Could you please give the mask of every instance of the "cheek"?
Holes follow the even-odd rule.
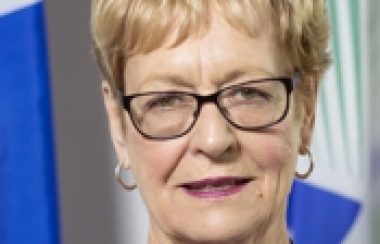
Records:
[[[266,133],[262,133],[252,137],[252,141],[247,144],[250,145],[258,145],[252,150],[250,150],[252,158],[257,160],[257,162],[261,169],[278,173],[278,169],[285,174],[289,173],[291,178],[293,173],[289,172],[294,170],[294,166],[297,156],[300,143],[300,125],[295,112],[294,114],[294,109],[291,109],[287,117],[283,122],[272,128]]]
[[[268,142],[264,143],[263,148],[263,152],[266,157],[267,157],[266,164],[261,166],[269,169],[282,168],[286,163],[287,155],[289,151],[289,148],[285,146],[283,142],[279,143],[278,140],[273,139],[273,140],[268,139]]]
[[[291,138],[291,132],[282,131],[275,134],[262,134],[253,136],[245,145],[247,145],[245,148],[252,162],[256,164],[260,170],[265,171],[277,170],[282,168],[290,163],[291,153],[293,151],[290,136]]]
[[[259,198],[263,200],[267,209],[276,209],[275,212],[280,212],[282,206],[285,201],[290,189],[294,173],[295,149],[296,142],[293,141],[294,133],[291,129],[291,127],[284,127],[279,130],[273,131],[269,133],[256,134],[251,136],[250,141],[247,137],[245,150],[249,158],[250,167],[256,168],[258,179],[256,193]]]
[[[175,169],[179,160],[182,156],[185,146],[185,142],[180,140],[159,141],[151,140],[144,138],[135,130],[130,131],[128,138],[128,153],[131,166],[136,178],[137,183],[153,182],[158,185],[166,183],[170,175]]]

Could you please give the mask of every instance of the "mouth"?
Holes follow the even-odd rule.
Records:
[[[253,180],[253,178],[245,177],[218,177],[214,178],[210,178],[204,179],[197,181],[187,182],[178,186],[181,188],[188,194],[191,196],[199,198],[219,198],[226,197],[231,195],[236,194],[242,190],[245,186]]]

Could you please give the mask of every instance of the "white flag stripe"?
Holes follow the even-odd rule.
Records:
[[[312,148],[316,165],[315,167],[319,170],[322,166],[325,170],[324,171],[328,169],[332,170],[333,169],[333,165],[335,161],[332,157],[333,155],[329,154],[329,139],[326,137],[329,136],[325,133],[327,129],[325,124],[323,122],[325,118],[321,108],[321,98],[318,103],[316,114],[316,121],[314,134],[319,136],[314,136],[312,144]]]
[[[322,113],[321,102],[320,100],[317,112],[317,118],[314,138],[312,148],[314,153],[316,166],[315,170],[308,180],[309,183],[316,185],[330,191],[350,197],[358,200],[363,199],[363,182],[361,182],[357,179],[353,180],[353,177],[347,171],[347,166],[343,163],[339,163],[342,159],[342,154],[343,148],[340,130],[335,128],[332,121],[339,121],[339,115],[333,113],[335,112],[328,111],[327,115],[329,116],[330,132],[333,135],[327,135],[326,126],[324,123],[324,114]],[[329,97],[329,93],[336,96],[336,91],[334,91],[334,85],[330,84],[325,84],[325,89],[328,104],[328,110],[338,110],[336,99],[332,99]],[[335,75],[335,67],[332,67],[329,71],[326,77],[326,82],[334,83]],[[333,146],[331,150],[328,149],[329,146]],[[327,141],[332,140],[330,144]],[[328,155],[331,151],[332,155]],[[334,160],[333,164],[330,160]],[[340,153],[336,151],[339,149]]]
[[[367,96],[358,96],[357,91],[357,82],[362,82],[364,90],[366,86],[362,76],[360,81],[356,81],[358,68],[354,62],[355,56],[354,57],[355,48],[351,24],[354,19],[351,15],[349,1],[339,0],[337,5],[336,12],[332,14],[336,17],[333,31],[337,31],[337,37],[339,42],[339,46],[333,46],[335,55],[334,63],[326,75],[326,79],[322,85],[319,100],[317,112],[317,117],[312,147],[316,164],[316,168],[308,182],[321,187],[327,190],[353,198],[363,203],[366,197],[366,188],[368,184],[364,179],[366,179],[366,161],[360,153],[361,148],[366,148],[359,141],[361,131],[358,130],[358,120],[359,112],[362,108],[358,107],[357,100]],[[343,127],[345,122],[346,129]]]
[[[342,122],[344,118],[341,117],[341,109],[339,103],[339,89],[336,75],[336,71],[339,67],[334,65],[331,70],[331,75],[328,75],[326,81],[326,87],[327,109],[328,109],[327,113],[329,116],[329,121],[328,122],[331,128],[331,135],[327,135],[331,141],[331,145],[333,149],[332,152],[336,161],[333,163],[335,167],[332,171],[342,171],[346,172],[347,170],[345,157],[344,152],[343,135],[342,126]]]
[[[1,0],[0,5],[0,16],[3,15],[7,14],[12,12],[26,7],[41,1],[42,0]]]
[[[355,91],[356,79],[356,75],[355,73],[356,69],[354,61],[354,49],[350,24],[351,24],[349,10],[348,1],[341,1],[340,7],[337,10],[339,28],[338,29],[340,33],[341,41],[339,46],[341,55],[342,66],[343,88],[344,96],[345,118],[342,118],[347,122],[346,140],[347,138],[348,151],[345,151],[347,160],[349,160],[348,164],[351,168],[351,172],[348,173],[357,179],[359,176],[359,169],[358,148],[362,146],[357,144],[358,142],[357,116],[359,116],[357,108],[357,99]],[[346,51],[351,50],[353,51]]]
[[[369,45],[366,45],[370,42],[368,41],[369,33],[368,35],[369,28],[367,28],[369,22],[368,9],[368,5],[367,1],[360,1],[360,17],[361,43],[360,47],[361,51],[361,55],[360,59],[362,75],[361,80],[362,78],[362,103],[363,115],[362,119],[363,123],[363,140],[362,138],[363,146],[363,158],[361,159],[364,163],[362,167],[363,177],[365,179],[369,179],[369,145],[369,111],[370,107],[369,102],[369,68]],[[369,181],[366,188],[368,191]]]
[[[358,182],[355,176],[355,180],[353,180],[348,171],[345,163],[343,160],[343,140],[342,142],[339,108],[337,96],[336,77],[336,69],[335,65],[327,72],[324,88],[327,100],[329,122],[332,135],[328,135],[325,129],[324,116],[322,112],[321,99],[317,111],[317,116],[315,132],[312,146],[316,165],[313,173],[307,181],[324,189],[359,200],[363,198],[363,182]],[[332,150],[328,151],[328,146],[332,146]],[[330,144],[328,144],[328,140],[332,140]],[[333,155],[328,155],[330,151],[331,151]],[[336,160],[331,164],[330,160]],[[301,161],[298,163],[307,164]]]

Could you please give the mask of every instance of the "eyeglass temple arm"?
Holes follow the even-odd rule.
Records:
[[[123,91],[118,88],[119,87],[114,88],[116,87],[112,88],[112,93],[113,97],[117,100],[122,104],[123,104],[126,109],[129,110],[129,104],[131,97],[125,96]]]
[[[293,88],[297,86],[301,81],[301,73],[298,71],[297,71],[293,73],[291,77]]]

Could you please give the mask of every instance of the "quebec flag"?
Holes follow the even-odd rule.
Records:
[[[58,244],[60,238],[59,233],[56,183],[55,174],[55,159],[53,138],[52,115],[48,64],[44,24],[44,6],[41,1],[33,0],[0,0],[0,7],[0,244]]]
[[[368,164],[366,132],[367,105],[365,100],[367,91],[365,56],[367,55],[365,50],[366,22],[364,18],[365,7],[365,1],[328,0],[331,23],[331,51],[333,63],[320,88],[319,99],[312,149],[314,156],[315,165],[314,172],[308,180],[294,182],[288,205],[288,226],[295,244],[336,244],[340,243],[355,244],[365,244],[370,243],[368,229],[368,198],[367,194],[368,184]],[[308,164],[308,159],[300,158],[298,164],[300,168]],[[300,173],[306,170],[299,169]]]

